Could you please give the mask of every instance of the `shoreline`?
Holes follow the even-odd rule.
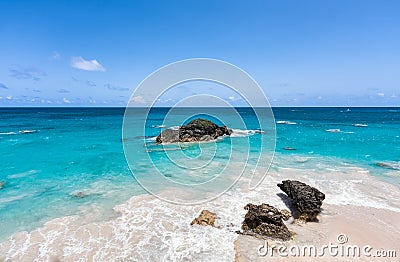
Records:
[[[350,244],[368,244],[387,249],[396,249],[400,253],[400,246],[394,247],[386,239],[400,243],[400,224],[394,220],[400,214],[400,190],[395,186],[377,179],[358,167],[344,167],[348,172],[304,170],[277,167],[269,172],[265,180],[256,190],[248,191],[245,180],[235,188],[213,201],[194,206],[183,206],[166,203],[148,194],[131,197],[128,201],[114,207],[113,210],[118,213],[116,217],[106,221],[96,222],[88,222],[85,217],[69,216],[50,220],[41,227],[30,232],[18,232],[0,244],[0,261],[30,261],[36,258],[49,261],[56,259],[70,261],[83,257],[89,260],[103,261],[113,259],[123,259],[136,258],[144,260],[158,259],[171,260],[200,259],[204,258],[228,261],[244,261],[256,254],[260,239],[235,234],[240,228],[246,211],[242,208],[248,203],[260,204],[267,203],[282,209],[287,208],[279,196],[281,192],[275,184],[287,178],[300,180],[317,188],[326,194],[326,198],[322,205],[323,211],[319,216],[320,222],[301,225],[292,224],[288,225],[289,229],[297,234],[292,243],[305,244],[335,242],[338,233],[348,234]],[[216,227],[190,226],[190,222],[205,208],[217,214]],[[93,212],[88,212],[88,218]],[[259,257],[260,261],[266,257]]]
[[[257,238],[241,235],[240,234],[235,242],[235,261],[284,261],[282,260],[297,261],[321,260],[328,261],[350,261],[356,258],[362,261],[370,260],[377,255],[376,251],[396,251],[396,257],[375,258],[384,261],[396,261],[400,255],[400,222],[398,219],[400,213],[384,209],[346,205],[335,205],[323,204],[323,212],[318,216],[319,222],[309,222],[305,224],[287,224],[289,230],[295,233],[293,240],[286,242],[282,242],[271,240],[267,240],[269,248],[267,252],[263,247],[261,254],[258,254],[258,248],[265,245],[265,241]],[[309,256],[308,249],[303,253],[302,248],[310,246],[316,247],[316,251]],[[337,250],[334,249],[331,254],[328,248],[323,251],[323,245],[339,246]],[[277,248],[271,251],[273,245],[277,246],[284,245],[287,249],[279,253]],[[347,248],[355,246],[359,247],[359,257],[357,251],[347,250]],[[342,244],[338,241],[339,236],[347,240]],[[363,248],[367,249],[364,254]],[[341,247],[344,247],[343,252]]]

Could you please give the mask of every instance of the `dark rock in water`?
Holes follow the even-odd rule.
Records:
[[[286,193],[293,203],[295,207],[299,213],[299,219],[307,221],[315,221],[317,216],[321,211],[322,202],[325,198],[324,194],[318,190],[304,183],[298,181],[292,180],[286,180],[277,186]]]
[[[81,191],[77,191],[79,192],[75,192],[71,193],[71,195],[77,198],[84,198],[88,196],[89,196],[89,195]]]
[[[296,150],[296,148],[290,147],[285,147],[282,149],[291,151]]]
[[[191,225],[196,224],[202,225],[204,226],[211,225],[209,226],[214,226],[214,223],[216,218],[216,214],[207,210],[203,210],[200,215],[191,222]]]
[[[156,139],[156,143],[174,143],[179,142],[179,130],[167,129],[166,128]]]
[[[233,131],[225,126],[220,127],[214,123],[208,120],[199,118],[194,120],[193,120],[186,125],[178,128],[180,129],[167,129],[162,132],[156,139],[156,143],[160,144],[163,143],[189,142],[209,141],[214,140],[219,137],[225,135],[231,135]]]
[[[3,189],[4,184],[5,186],[6,181],[0,181],[0,190]]]
[[[247,204],[244,208],[248,211],[243,222],[242,227],[243,232],[240,233],[247,235],[250,235],[263,238],[268,237],[285,241],[291,240],[292,235],[282,220],[282,215],[280,211],[276,208],[267,204],[255,205],[251,204]]]
[[[377,162],[379,163],[376,163],[376,166],[388,169],[396,170],[400,170],[400,166],[398,167],[397,167],[393,165],[381,162]]]

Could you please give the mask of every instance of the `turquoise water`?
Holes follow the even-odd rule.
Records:
[[[1,108],[0,113],[0,181],[6,181],[0,193],[0,239],[4,239],[17,231],[34,229],[52,218],[90,212],[96,207],[100,215],[94,215],[93,219],[105,219],[115,216],[112,207],[126,200],[131,196],[145,193],[132,176],[124,156],[122,134],[123,108]],[[317,157],[319,162],[330,166],[352,164],[368,169],[372,175],[400,187],[400,108],[302,108],[273,108],[275,119],[280,124],[276,124],[276,158],[280,166],[285,165],[285,160],[294,157]],[[158,128],[169,109],[162,108],[153,110],[147,122],[144,137],[131,137],[135,141],[144,139],[148,149],[153,150],[150,157],[162,167],[165,162],[166,155],[158,151],[153,139],[163,128]],[[250,156],[257,151],[262,136],[266,136],[273,130],[266,130],[265,134],[240,135],[236,137],[223,139],[215,157],[223,161],[231,147],[231,140],[238,144],[250,142]],[[198,176],[183,176],[165,164],[165,174],[176,181],[197,182],[212,178],[215,174],[211,171]],[[259,130],[259,124],[251,109],[238,108],[248,130]],[[223,115],[227,125],[245,131],[233,116],[231,120],[224,109],[209,109],[216,115]],[[202,146],[191,146],[182,150],[185,155],[194,158],[213,144]],[[146,173],[147,165],[140,166],[141,160],[138,154],[137,165],[147,179],[154,179],[151,173]],[[183,109],[175,114],[191,116],[193,111],[189,109]],[[298,168],[315,168],[315,163],[300,164]],[[246,155],[245,148],[239,146],[234,149]],[[82,191],[86,197],[81,198],[73,196]],[[214,170],[219,172],[217,164]],[[177,150],[170,154],[178,154]]]

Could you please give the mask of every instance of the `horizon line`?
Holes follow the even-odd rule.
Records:
[[[171,106],[164,106],[144,107],[128,107],[130,108],[136,108],[140,109],[151,108],[233,108],[289,108],[400,108],[400,104],[399,106],[344,106],[340,105],[334,106],[306,106],[278,106],[262,107],[240,106],[225,107],[217,106],[187,106],[183,107],[181,106],[177,107]],[[81,106],[0,106],[0,109],[4,109],[33,108],[72,108],[70,109],[79,108],[111,108],[120,109],[129,108],[126,106],[86,106]]]

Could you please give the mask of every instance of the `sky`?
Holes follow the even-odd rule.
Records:
[[[267,96],[272,106],[400,106],[400,1],[342,0],[323,1],[319,0],[264,0],[242,1],[227,0],[109,1],[44,1],[2,0],[0,4],[0,106],[125,106],[139,83],[157,69],[176,61],[192,58],[211,58],[226,61],[240,67],[256,80]],[[204,93],[200,85],[188,83],[160,97],[160,105],[173,105],[185,94]],[[242,98],[225,91],[218,92],[219,85],[215,85],[214,93],[234,105],[239,105]]]

